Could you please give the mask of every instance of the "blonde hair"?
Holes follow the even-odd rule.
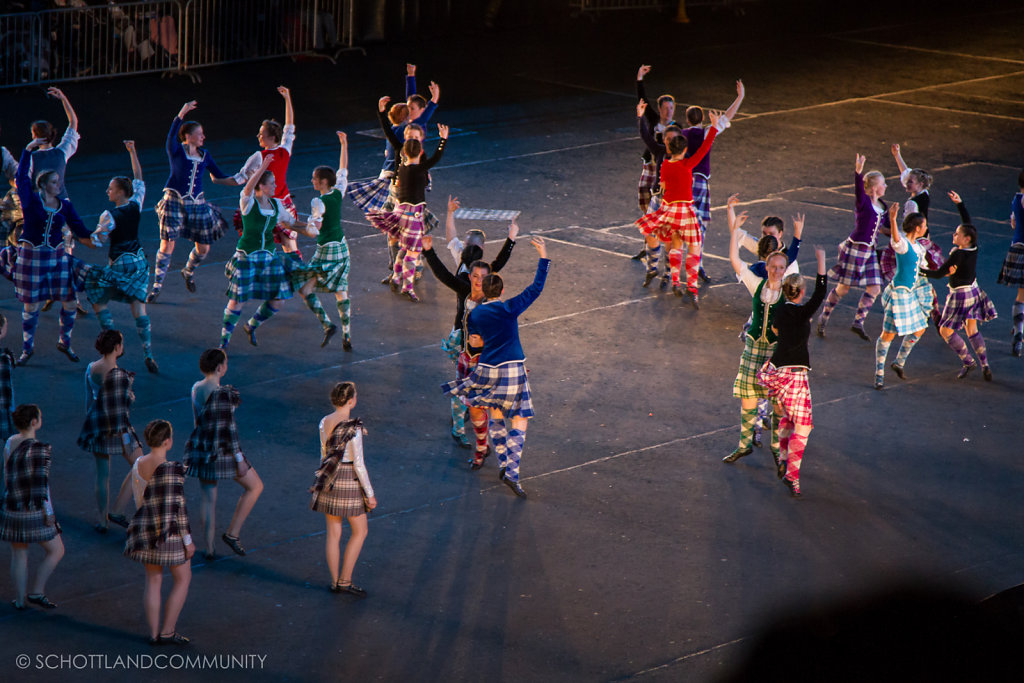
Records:
[[[884,175],[879,171],[870,171],[864,175],[863,180],[864,186],[864,190],[867,191],[874,182],[876,178],[881,179],[884,183]]]

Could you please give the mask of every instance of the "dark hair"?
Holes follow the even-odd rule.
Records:
[[[332,405],[336,407],[342,407],[352,399],[356,393],[356,385],[352,382],[345,381],[335,384],[331,391],[330,397]]]
[[[481,260],[474,260],[469,266],[469,271],[471,272],[477,269],[485,269],[488,275],[491,271],[491,266],[488,262]]]
[[[482,288],[485,298],[492,299],[500,297],[503,291],[503,279],[496,273],[490,273],[484,277],[482,284]]]
[[[126,197],[131,197],[134,193],[131,180],[123,176],[116,176],[110,181],[124,193]]]
[[[332,188],[337,182],[337,175],[334,169],[325,165],[319,165],[313,171],[313,176],[321,181],[326,181]]]
[[[98,335],[95,342],[95,349],[102,355],[107,355],[113,352],[117,345],[123,343],[123,334],[117,330],[111,329],[104,329]]]
[[[926,220],[924,214],[913,212],[906,215],[902,224],[902,229],[905,234],[908,234],[924,224]]]
[[[782,283],[781,290],[784,297],[788,300],[794,300],[805,288],[803,277],[798,273],[792,273],[784,278]]]
[[[414,94],[408,98],[407,103],[411,104],[415,104],[421,109],[425,109],[427,105],[426,99],[422,96],[418,94]]]
[[[41,190],[43,187],[49,180],[51,176],[56,176],[59,178],[60,174],[54,169],[41,171],[36,177],[36,188]]]
[[[758,258],[763,261],[766,261],[769,255],[778,250],[779,242],[774,236],[770,235],[762,236],[757,244],[757,250]]]
[[[45,120],[37,120],[31,124],[31,132],[34,139],[42,139],[52,146],[56,145],[59,139],[59,135],[57,129],[49,122]]]
[[[481,247],[475,244],[469,244],[463,248],[460,259],[460,262],[468,267],[479,260],[483,258],[483,251]]]
[[[173,429],[171,423],[166,420],[160,419],[151,421],[147,424],[144,430],[144,439],[147,445],[151,448],[158,447],[173,436]]]
[[[216,371],[217,367],[226,362],[227,358],[226,352],[222,349],[218,348],[212,348],[202,352],[199,359],[199,368],[204,375],[211,374]]]
[[[970,247],[977,247],[977,231],[976,227],[969,223],[965,223],[958,226],[970,240]]]
[[[668,94],[664,94],[659,96],[657,100],[657,104],[659,108],[663,104],[666,102],[671,102],[675,105],[675,99],[672,95]]]
[[[405,141],[402,148],[402,152],[408,160],[418,157],[423,151],[421,142],[414,138]]]
[[[183,123],[179,129],[178,137],[180,142],[184,142],[186,137],[187,136],[193,133],[193,131],[202,126],[198,121],[190,120]]]
[[[703,109],[699,106],[690,106],[685,111],[685,116],[688,123],[693,126],[701,124],[704,117]]]
[[[37,404],[21,404],[15,408],[12,414],[12,420],[16,429],[21,430],[28,429],[33,421],[41,417],[41,411]]]
[[[766,216],[761,223],[762,228],[769,227],[773,227],[777,228],[780,234],[784,232],[785,226],[784,221],[780,217],[774,216]]]
[[[685,152],[687,147],[687,141],[685,137],[681,135],[677,135],[668,139],[666,143],[666,148],[669,154],[673,156]]]
[[[272,171],[268,170],[261,175],[256,187],[260,188],[269,182],[274,179],[274,175]]]
[[[261,125],[261,128],[266,127],[266,133],[274,138],[279,144],[282,139],[282,127],[280,123],[273,119],[264,119]]]

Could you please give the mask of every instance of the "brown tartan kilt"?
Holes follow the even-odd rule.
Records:
[[[126,549],[124,554],[132,560],[145,564],[163,566],[173,566],[182,564],[188,560],[183,540],[180,535],[175,534],[153,548],[147,548],[131,552]]]
[[[51,524],[46,524],[46,512],[42,509],[35,510],[0,510],[0,540],[15,543],[31,543],[48,541],[56,537],[60,530],[59,525],[55,522]]]
[[[340,517],[354,517],[365,514],[362,487],[356,475],[354,463],[341,463],[338,468],[337,473],[332,483],[326,486],[323,491],[313,493],[311,501],[311,509],[329,515]]]

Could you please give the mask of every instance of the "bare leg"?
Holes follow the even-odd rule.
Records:
[[[200,480],[201,489],[200,510],[200,518],[201,524],[204,530],[206,545],[206,551],[208,555],[214,555],[215,512],[217,495],[217,481],[204,481]]]
[[[326,560],[331,577],[331,586],[337,585],[339,577],[340,543],[342,535],[342,519],[339,517],[325,514],[326,526],[326,537],[325,548]]]
[[[162,579],[163,567],[158,565],[145,564],[146,580],[143,600],[145,614],[151,638],[156,639],[160,634],[159,628],[160,616],[160,606]]]
[[[16,601],[20,606],[25,604],[27,589],[27,571],[28,545],[20,543],[12,543],[11,572],[16,594]]]
[[[228,536],[239,538],[241,528],[263,490],[263,484],[255,469],[251,468],[244,475],[235,479],[244,489],[243,494],[238,501],[229,527],[227,531]]]
[[[110,464],[108,455],[94,454],[96,466],[95,495],[99,517],[99,522],[98,526],[106,529],[108,523],[107,518],[109,498],[109,478]]]
[[[45,594],[45,589],[46,583],[60,561],[64,555],[65,549],[59,533],[55,538],[40,543],[45,552],[44,558],[38,569],[32,591],[32,595]]]
[[[162,635],[172,635],[176,630],[176,623],[186,600],[192,574],[190,561],[186,559],[182,564],[170,566],[170,570],[173,580],[173,585],[164,606],[164,616],[163,625],[160,631]]]
[[[366,514],[347,518],[351,529],[351,535],[344,551],[344,556],[338,583],[342,585],[351,584],[354,567],[368,533],[368,526]]]

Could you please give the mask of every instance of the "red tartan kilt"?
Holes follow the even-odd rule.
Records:
[[[699,221],[692,202],[662,202],[661,207],[656,211],[646,214],[634,223],[644,235],[654,235],[662,242],[672,242],[675,236],[679,236],[685,244],[700,244],[702,240]]]

